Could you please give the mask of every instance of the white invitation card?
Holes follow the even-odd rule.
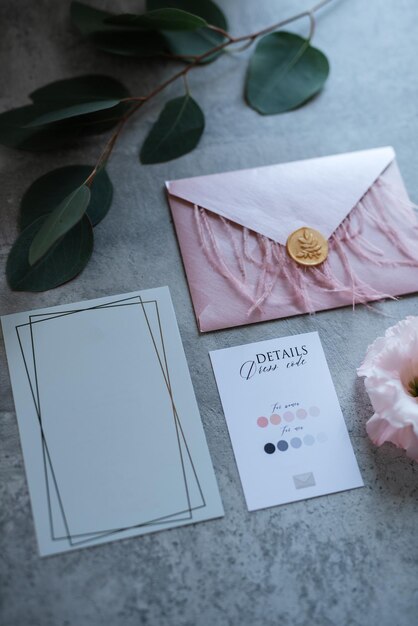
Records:
[[[1,319],[40,553],[46,555],[222,516],[223,510],[200,418],[168,288],[161,288],[6,316]]]
[[[361,477],[318,333],[314,332],[213,351],[210,355],[243,487],[248,509],[254,510],[363,486]]]

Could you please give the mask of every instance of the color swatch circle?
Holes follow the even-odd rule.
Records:
[[[284,440],[280,440],[277,444],[277,449],[282,452],[286,451],[288,448],[289,447],[287,442]]]
[[[309,409],[309,414],[313,417],[315,417],[319,416],[320,412],[320,409],[316,406],[311,406]]]
[[[281,423],[281,419],[280,415],[276,414],[272,414],[270,417],[270,422],[274,425],[278,425]]]
[[[276,448],[281,452],[284,452],[291,448],[296,449],[300,449],[304,443],[307,446],[311,446],[315,444],[315,440],[321,443],[328,441],[328,435],[322,431],[315,437],[309,433],[302,438],[297,436],[291,438],[289,442],[283,439],[279,440],[276,447],[272,443],[266,443],[264,447],[264,451],[268,454],[273,454]]]
[[[289,422],[293,421],[295,416],[294,416],[293,412],[289,411],[286,411],[283,415],[284,420],[287,422]]]
[[[268,426],[268,420],[266,417],[262,416],[259,416],[257,420],[257,425],[262,428],[264,428]]]
[[[298,419],[305,419],[307,416],[307,411],[304,409],[302,408],[297,410],[296,415]]]

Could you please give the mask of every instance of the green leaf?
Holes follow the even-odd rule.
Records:
[[[93,166],[85,165],[72,165],[52,170],[38,179],[28,188],[23,197],[20,205],[19,226],[22,231],[38,218],[52,212],[73,190],[82,185],[93,170]],[[113,193],[113,187],[106,170],[102,169],[96,175],[91,186],[91,196],[86,212],[93,226],[97,225],[106,215],[111,205]]]
[[[140,32],[124,27],[108,24],[104,21],[109,18],[115,17],[112,13],[96,9],[80,2],[71,2],[71,20],[80,33],[99,49],[113,54],[143,58],[161,55],[167,52],[166,44],[161,34],[152,31]]]
[[[167,54],[168,51],[166,43],[161,34],[149,31],[140,31],[132,30],[121,30],[109,32],[99,32],[95,33],[89,37],[89,41],[99,49],[105,52],[117,55],[138,58],[150,58]]]
[[[70,14],[72,22],[78,29],[82,35],[87,36],[101,30],[112,30],[105,24],[104,20],[113,15],[106,11],[100,10],[85,4],[77,1],[72,1],[70,8]]]
[[[129,107],[128,103],[118,103],[130,94],[118,80],[109,77],[98,75],[87,75],[53,82],[37,90],[30,94],[33,104],[8,111],[0,115],[0,143],[10,147],[28,150],[47,150],[71,143],[82,137],[107,131],[117,124]],[[117,103],[109,109],[110,100]],[[106,109],[102,108],[105,102]]]
[[[108,12],[97,9],[73,0],[71,4],[71,20],[80,33],[99,49],[113,54],[143,58],[163,55],[170,51],[173,55],[184,57],[184,60],[192,60],[191,57],[203,54],[213,47],[225,41],[223,36],[207,27],[202,27],[192,31],[188,30],[172,31],[173,23],[161,25],[153,31],[132,28],[131,18],[127,19],[127,24],[115,24],[114,19],[120,17]],[[206,23],[219,27],[225,30],[228,28],[226,19],[220,8],[211,0],[147,0],[147,9],[148,15],[152,12],[169,9],[175,9],[192,15],[201,19]],[[202,64],[215,60],[220,52],[203,59]]]
[[[146,0],[146,8],[148,12],[153,11],[157,11],[163,9],[175,9],[196,15],[202,18],[209,24],[217,26],[225,30],[228,28],[227,20],[224,14],[217,4],[211,0]]]
[[[16,291],[27,291],[38,292],[54,288],[73,278],[83,270],[90,258],[93,250],[93,232],[91,224],[87,216],[85,216],[34,266],[29,265],[28,259],[30,247],[35,236],[47,218],[45,216],[39,218],[25,229],[16,241],[9,254],[6,266],[6,274],[9,286]]]
[[[106,23],[115,25],[132,27],[147,30],[189,31],[192,31],[207,25],[206,21],[202,18],[186,11],[174,8],[162,8],[139,15],[131,14],[123,14],[110,17],[106,19]]]
[[[170,52],[174,55],[187,58],[202,55],[212,48],[222,43],[225,39],[221,34],[214,31],[209,28],[205,27],[192,32],[171,32],[163,30],[163,35]],[[164,8],[174,8],[194,14],[202,18],[209,24],[223,29],[228,31],[228,24],[225,16],[221,9],[211,0],[162,0],[146,0],[146,6],[148,11],[158,10]],[[221,52],[206,57],[202,63],[207,63],[215,60]]]
[[[82,185],[66,197],[47,217],[34,238],[29,250],[29,264],[32,266],[44,256],[60,238],[64,236],[82,217],[85,213],[90,200],[90,189],[86,185]]]
[[[108,76],[94,74],[96,75],[83,75],[68,79],[64,79],[52,82],[32,92],[29,96],[35,104],[42,104],[56,107],[69,106],[75,105],[79,103],[89,103],[100,102],[108,100],[119,100],[129,96],[129,92],[123,84],[118,80]]]
[[[29,128],[28,125],[36,115],[41,115],[44,110],[40,107],[34,107],[34,105],[30,105],[11,110],[0,114],[0,144],[13,148],[28,150],[45,150],[54,149],[69,142],[71,139],[74,140],[74,131],[67,126],[60,124],[56,124],[48,126]]]
[[[120,100],[107,100],[75,104],[41,115],[30,122],[27,126],[29,128],[37,126],[41,126],[49,123],[67,119],[74,117],[107,109],[114,107],[120,103]]]
[[[193,150],[198,143],[203,132],[205,123],[203,112],[194,99],[189,95],[173,99],[167,103],[143,144],[140,154],[141,163],[148,164],[165,162],[179,157]]]
[[[329,74],[329,64],[325,55],[319,50],[311,46],[308,40],[289,32],[282,31],[269,34],[260,40],[250,60],[246,84],[246,98],[250,106],[260,113],[265,115],[280,113],[293,109],[305,103],[321,90]]]
[[[121,100],[130,96],[129,92],[122,83],[111,77],[100,75],[86,75],[73,78],[56,81],[34,91],[30,96],[34,102],[34,107],[32,111],[32,121],[40,117],[39,110],[43,114],[53,112],[78,105],[85,105],[99,110],[91,113],[87,111],[74,117],[46,125],[51,131],[58,126],[67,129],[67,134],[75,138],[105,132],[115,126],[130,107],[129,103],[120,103],[110,109],[100,110],[102,101]]]
[[[111,115],[107,110],[85,115],[40,126],[30,126],[32,121],[46,112],[46,107],[37,105],[30,105],[11,110],[0,114],[0,144],[13,148],[34,151],[42,151],[54,149],[71,144],[86,136],[93,135],[108,131],[116,125],[127,108],[126,104],[121,104],[111,109]]]

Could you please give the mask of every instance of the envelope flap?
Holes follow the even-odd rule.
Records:
[[[207,209],[250,229],[260,233],[284,245],[290,233],[303,226],[309,226],[318,230],[326,237],[330,236],[379,176],[396,157],[392,147],[386,147],[369,150],[342,154],[262,167],[166,182],[169,194]]]

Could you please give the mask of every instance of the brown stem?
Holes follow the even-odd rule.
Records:
[[[207,28],[222,35],[224,37],[231,42],[235,41],[234,40],[234,36],[233,38],[228,32],[221,28],[213,25],[208,25]]]
[[[95,177],[98,172],[105,164],[109,158],[115,144],[121,133],[126,122],[128,118],[126,117],[121,119],[116,131],[112,135],[107,142],[104,147],[94,168],[86,180],[84,184],[90,187],[93,182]]]
[[[334,0],[321,0],[309,9],[285,19],[265,28],[243,36],[234,37],[219,27],[209,26],[210,29],[223,35],[226,40],[215,46],[201,55],[189,56],[167,55],[170,59],[189,60],[189,64],[171,76],[145,96],[141,96],[124,98],[121,102],[130,102],[134,104],[129,111],[123,116],[116,130],[109,139],[105,145],[93,170],[85,182],[89,187],[92,183],[96,174],[107,161],[127,121],[131,117],[147,102],[164,90],[171,84],[182,77],[187,81],[187,74],[199,64],[207,58],[215,54],[232,45],[243,42],[248,43],[235,51],[240,51],[246,48],[258,38],[286,25],[303,18],[308,17],[310,21],[310,28],[307,40],[310,41],[314,33],[315,25],[314,13]]]

